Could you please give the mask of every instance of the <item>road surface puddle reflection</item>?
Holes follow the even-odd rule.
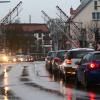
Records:
[[[4,73],[2,79],[3,85],[4,86],[0,87],[0,100],[20,100],[20,98],[19,97],[15,97],[13,92],[11,91],[9,87],[9,83],[8,79],[9,79],[7,68],[7,67],[8,66],[4,67]]]
[[[4,88],[4,100],[9,100],[8,97],[8,93],[9,89],[8,84],[8,74],[6,69],[4,69],[4,81],[3,82],[5,87]]]
[[[76,87],[72,84],[70,84],[64,85],[62,81],[60,81],[60,92],[64,94],[66,98],[66,100],[100,100],[100,85],[99,87],[97,86],[96,88],[96,85],[93,89],[91,88],[88,90],[83,88],[79,90],[80,89],[74,88]]]

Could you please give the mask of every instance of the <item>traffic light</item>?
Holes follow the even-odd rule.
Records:
[[[97,28],[96,27],[95,34],[95,39],[97,43],[100,39],[99,29]]]

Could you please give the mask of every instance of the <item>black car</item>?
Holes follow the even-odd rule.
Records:
[[[47,57],[45,58],[46,64],[46,68],[51,74],[52,72],[52,63],[53,59],[56,55],[56,51],[50,51],[47,53]]]
[[[76,62],[76,63],[78,66],[76,70],[76,86],[82,85],[81,84],[87,88],[93,85],[100,84],[100,51],[96,51],[94,52],[89,53],[82,58],[80,62]]]
[[[52,67],[53,73],[55,76],[60,78],[60,69],[59,71],[60,67],[60,64],[64,61],[65,57],[65,55],[67,52],[67,50],[59,50],[56,52],[56,56],[53,58]]]

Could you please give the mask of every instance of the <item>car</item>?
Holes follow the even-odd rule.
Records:
[[[17,60],[16,56],[9,55],[8,58],[8,62],[15,62],[13,63],[17,62]]]
[[[63,62],[65,57],[65,52],[66,54],[67,50],[58,50],[56,53],[56,55],[53,59],[52,63],[52,67],[53,73],[55,77],[60,78],[60,74],[59,65]]]
[[[17,57],[16,58],[17,62],[22,62],[26,61],[25,56],[26,55],[20,54],[15,56]]]
[[[7,63],[9,60],[8,56],[6,54],[2,53],[0,53],[0,63]]]
[[[53,59],[56,55],[56,51],[49,51],[47,54],[46,59],[45,57],[46,66],[45,64],[47,71],[49,71],[52,75],[52,63]]]
[[[71,49],[67,51],[65,59],[61,65],[60,64],[60,69],[62,77],[63,80],[64,78],[64,81],[69,80],[71,80],[75,78],[75,74],[77,73],[75,73],[77,66],[75,64],[76,61],[80,61],[83,56],[89,52],[93,52],[94,50],[95,49],[85,48],[74,48],[76,49]]]
[[[76,63],[78,66],[76,70],[76,86],[78,86],[82,84],[84,87],[89,88],[90,86],[100,84],[100,51],[94,51],[96,52],[92,52],[87,54],[82,58],[80,62],[76,62]]]

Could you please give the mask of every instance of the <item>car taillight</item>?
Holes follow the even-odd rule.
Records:
[[[60,58],[54,58],[54,62],[61,62]]]
[[[71,59],[67,59],[66,62],[67,64],[71,64],[72,63]]]
[[[99,66],[99,64],[95,63],[90,63],[89,65],[89,69],[97,69]]]

